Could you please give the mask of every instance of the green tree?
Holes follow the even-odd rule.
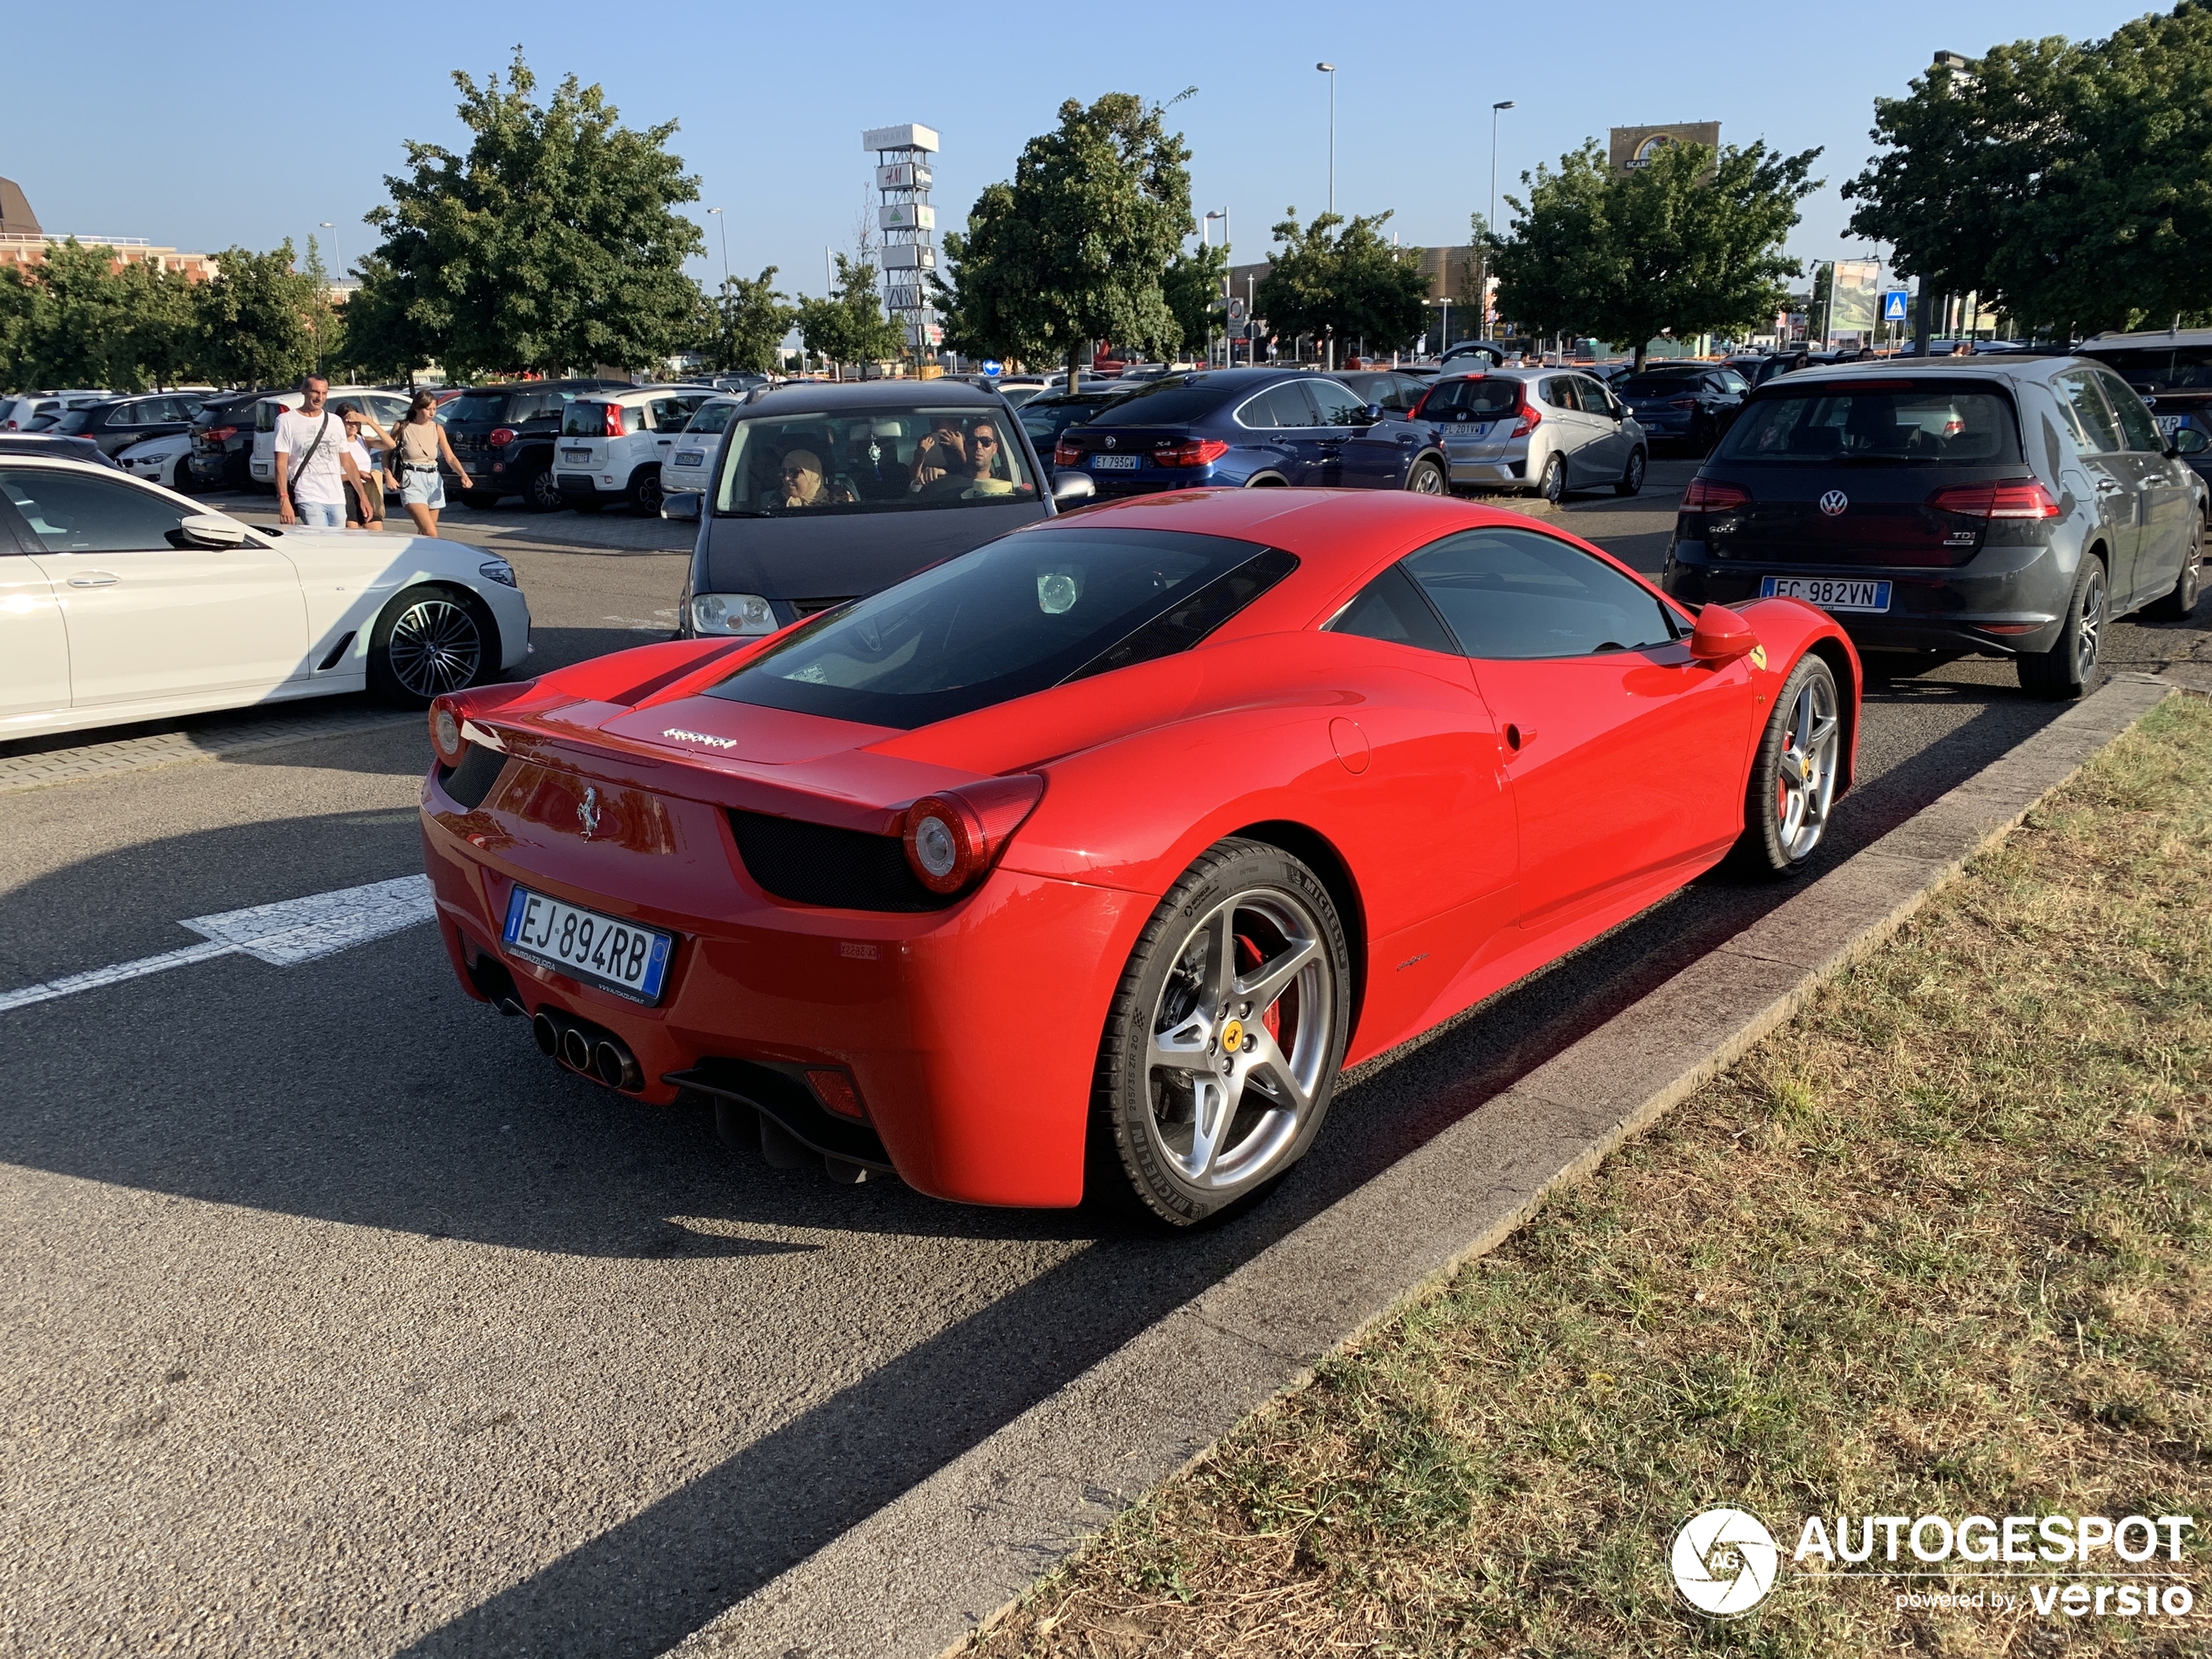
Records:
[[[1289,336],[1332,334],[1340,351],[1358,341],[1376,352],[1409,346],[1423,327],[1423,302],[1428,285],[1414,250],[1391,246],[1380,232],[1391,213],[1352,218],[1325,212],[1302,228],[1293,206],[1272,233],[1281,250],[1273,254],[1270,273],[1257,287],[1253,307],[1275,333]]]
[[[1632,346],[1639,371],[1650,338],[1668,329],[1679,337],[1745,329],[1773,314],[1797,268],[1782,246],[1798,220],[1798,204],[1822,184],[1807,177],[1818,149],[1787,157],[1757,141],[1747,148],[1683,144],[1663,146],[1640,170],[1615,172],[1594,139],[1550,168],[1523,175],[1528,199],[1506,198],[1518,216],[1510,236],[1489,246],[1501,310],[1541,334],[1585,335]]]
[[[772,284],[779,267],[765,267],[757,278],[732,277],[725,280],[719,296],[709,301],[702,295],[702,336],[698,348],[707,368],[718,371],[769,372],[776,367],[778,348],[797,318],[798,312]]]
[[[415,373],[439,359],[433,331],[415,314],[415,286],[380,257],[371,253],[354,267],[361,285],[343,307],[343,356],[349,373],[367,381],[404,381],[412,385]]]
[[[314,278],[293,268],[293,248],[288,238],[279,248],[261,254],[235,246],[215,257],[216,274],[199,287],[196,294],[202,336],[201,367],[209,378],[225,384],[243,387],[280,387],[293,383],[314,366],[314,341],[307,321],[317,296]]]
[[[46,244],[44,260],[30,272],[31,292],[23,344],[28,384],[74,387],[110,387],[125,392],[143,387],[131,353],[129,290],[115,273],[116,255],[111,246],[83,245],[73,239]]]
[[[1162,275],[1162,294],[1178,329],[1175,346],[1181,354],[1194,356],[1206,349],[1213,334],[1225,328],[1226,321],[1223,308],[1224,282],[1229,264],[1229,249],[1225,245],[1179,250]]]
[[[836,255],[837,290],[826,298],[802,297],[798,305],[798,324],[805,347],[838,365],[888,361],[900,355],[906,345],[903,325],[884,315],[877,288],[877,270],[873,264]]]
[[[23,266],[0,264],[0,393],[27,389],[37,384],[28,346],[37,295],[36,284]]]
[[[1854,233],[1892,245],[1897,268],[1920,280],[1924,292],[1977,293],[2016,317],[2060,334],[2168,320],[2212,302],[2212,9],[2186,0],[2171,13],[2138,18],[2104,40],[2076,44],[2058,37],[1997,46],[1963,70],[1940,64],[1911,82],[1905,98],[1877,100],[1871,137],[1882,151],[1842,192],[1859,205],[1851,221]]]
[[[1061,105],[1058,128],[1026,144],[1012,180],[988,185],[970,211],[965,229],[944,239],[949,281],[933,279],[950,346],[969,355],[1066,362],[1074,386],[1093,341],[1103,340],[1139,351],[1166,352],[1184,332],[1163,291],[1163,277],[1196,225],[1190,207],[1188,149],[1164,125],[1164,109],[1128,93],[1109,93],[1087,107],[1075,99]]]
[[[664,146],[678,127],[671,121],[639,132],[623,127],[600,87],[566,78],[545,106],[532,101],[536,82],[517,49],[503,90],[496,73],[481,84],[457,71],[460,120],[475,135],[466,155],[410,139],[408,175],[386,179],[392,201],[366,216],[384,235],[376,253],[397,292],[379,301],[384,316],[397,311],[428,338],[447,372],[455,376],[606,364],[643,368],[685,345],[696,320],[696,287],[682,266],[704,246],[697,226],[673,208],[698,198],[698,181]]]
[[[147,381],[164,388],[201,374],[205,343],[198,289],[201,287],[183,273],[142,260],[125,265],[117,275],[125,334],[124,347],[132,366],[135,385]]]

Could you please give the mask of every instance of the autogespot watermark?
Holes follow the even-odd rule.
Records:
[[[2197,1526],[2195,1517],[2050,1514],[2036,1515],[1815,1515],[1804,1517],[1786,1565],[1794,1570],[1817,1560],[1822,1582],[1844,1575],[1897,1581],[1895,1608],[2006,1614],[2023,1611],[2040,1617],[2189,1617],[2197,1610],[2193,1586],[2173,1568],[2182,1562],[2184,1538]],[[1676,1534],[1669,1558],[1673,1581],[1685,1603],[1710,1617],[1735,1617],[1759,1605],[1784,1577],[1784,1551],[1763,1521],[1740,1508],[1713,1507],[1689,1517]],[[1914,1580],[1945,1580],[1943,1588],[1914,1588]]]

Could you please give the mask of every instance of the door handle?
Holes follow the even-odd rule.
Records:
[[[116,585],[120,578],[112,573],[103,571],[97,571],[68,578],[68,584],[73,587],[88,588]]]
[[[2123,487],[2118,481],[2107,477],[2099,479],[2095,487],[2099,494],[2111,494],[2120,492]]]

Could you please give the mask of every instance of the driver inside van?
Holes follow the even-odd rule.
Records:
[[[833,498],[825,486],[822,462],[812,450],[796,447],[785,454],[780,467],[780,485],[774,505],[786,509],[813,507],[829,504]]]

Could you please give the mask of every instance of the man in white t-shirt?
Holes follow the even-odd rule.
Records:
[[[274,469],[280,523],[341,529],[346,519],[347,483],[359,482],[359,474],[349,450],[341,418],[324,408],[329,385],[326,378],[313,374],[302,381],[302,407],[280,415],[273,437]]]

